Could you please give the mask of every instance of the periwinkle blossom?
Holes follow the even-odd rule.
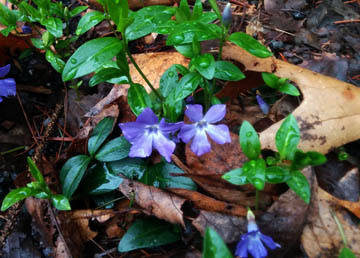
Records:
[[[255,221],[255,217],[252,211],[248,209],[247,218],[248,221],[247,230],[249,232],[241,236],[241,239],[236,248],[235,255],[243,258],[247,258],[249,253],[255,258],[265,258],[268,254],[267,250],[264,246],[263,241],[266,245],[271,250],[282,247],[278,243],[274,242],[272,238],[268,236],[261,233]]]
[[[262,99],[260,95],[256,95],[256,99],[259,106],[262,112],[266,115],[270,114],[269,113],[269,109],[270,109],[268,104]]]
[[[225,27],[229,27],[230,23],[231,25],[232,19],[232,13],[231,6],[230,2],[228,2],[225,7],[222,14],[222,23]]]
[[[149,108],[145,108],[139,116],[137,117],[136,122],[120,123],[119,125],[123,132],[124,136],[132,145],[129,153],[129,157],[142,157],[140,158],[149,157],[151,154],[154,147],[169,163],[171,160],[171,156],[176,146],[176,145],[173,141],[169,139],[170,134],[175,133],[183,124],[183,122],[173,123],[169,123],[165,122],[164,117],[159,124],[158,118],[153,111]]]
[[[207,135],[215,142],[219,144],[223,144],[231,142],[231,140],[228,127],[225,124],[215,125],[212,124],[218,122],[224,118],[226,111],[226,105],[222,104],[217,104],[212,106],[203,117],[203,107],[198,104],[194,105],[187,105],[186,107],[185,114],[191,121],[196,123],[190,124],[184,124],[179,132],[179,136],[183,142],[188,143],[192,139],[191,149],[198,157],[210,151],[211,150],[211,146],[207,137]]]
[[[7,78],[3,79],[0,79],[0,102],[2,102],[2,97],[15,96],[16,94],[16,83],[14,79],[12,78]],[[8,65],[1,67],[0,68],[0,78],[3,77],[5,77],[9,72],[11,67],[9,63]]]

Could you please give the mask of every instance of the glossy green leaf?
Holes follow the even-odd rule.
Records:
[[[18,6],[19,9],[22,14],[26,15],[26,20],[33,22],[37,22],[40,20],[41,16],[40,12],[32,6],[26,2],[24,1],[22,1]]]
[[[161,77],[160,82],[160,91],[162,95],[166,98],[172,91],[174,91],[177,86],[178,76],[177,70],[175,65],[173,65],[165,71]]]
[[[144,248],[149,248],[164,245],[175,242],[180,240],[180,232],[175,231],[173,225],[163,221],[153,218],[146,219],[139,219],[135,221],[122,238],[118,246],[118,252],[126,252],[137,249]]]
[[[134,19],[133,23],[127,27],[126,32],[126,36],[128,40],[134,40],[140,38],[149,34],[153,32],[158,32],[159,28],[171,18],[175,12],[175,9],[172,7],[156,5],[154,6],[150,6],[142,8],[131,15]]]
[[[171,93],[166,100],[169,103],[180,101],[184,99],[192,93],[198,86],[202,80],[202,77],[196,72],[191,72],[182,77],[177,86],[175,90],[171,92]]]
[[[294,170],[300,170],[308,166],[315,166],[320,165],[326,162],[326,157],[322,154],[317,152],[311,151],[306,153],[301,150],[297,149],[294,155],[294,157],[291,165],[291,169]]]
[[[59,195],[54,195],[50,197],[53,206],[57,209],[60,210],[71,210],[71,207],[69,201],[64,195],[58,194]]]
[[[221,35],[221,29],[218,25],[214,24],[205,24],[201,22],[195,21],[188,21],[177,25],[173,27],[170,33],[166,42],[167,45],[176,45],[190,43],[193,41],[194,37],[196,37],[198,41],[202,41],[212,39],[219,38]]]
[[[281,92],[292,96],[300,96],[300,92],[299,91],[295,86],[290,83],[287,83],[280,85],[281,86],[277,89]]]
[[[203,14],[203,8],[201,0],[196,0],[194,5],[193,8],[192,14],[191,16],[191,20],[196,20],[200,18]]]
[[[95,127],[89,138],[88,143],[88,150],[90,155],[93,156],[99,148],[101,145],[106,139],[111,132],[112,131],[115,119],[114,117],[106,117],[100,121]]]
[[[79,14],[84,11],[89,7],[87,6],[79,6],[75,8],[70,11],[70,17],[73,17]]]
[[[295,152],[297,149],[296,148],[300,140],[300,131],[297,122],[295,118],[291,113],[283,122],[280,127],[276,134],[275,138],[276,142],[276,146],[280,154],[280,158],[283,159],[293,160]]]
[[[277,89],[278,85],[279,76],[278,78],[275,74],[263,72],[261,74],[263,79],[266,84],[267,85],[272,88]]]
[[[205,233],[203,244],[203,252],[202,257],[205,258],[231,258],[233,257],[222,238],[220,236],[216,231],[209,227],[207,227]]]
[[[231,170],[223,175],[222,176],[223,179],[233,184],[238,185],[248,184],[250,182],[247,180],[247,176],[244,173],[242,169],[243,168],[238,168]]]
[[[105,37],[91,40],[87,42],[78,48],[75,52],[69,59],[66,64],[63,71],[62,76],[63,81],[68,81],[72,79],[78,78],[93,72],[111,59],[122,50],[123,44],[119,39],[112,37]]]
[[[92,77],[89,82],[89,86],[92,87],[102,82],[104,82],[115,79],[122,80],[121,82],[125,84],[125,83],[129,83],[129,80],[125,73],[123,73],[120,69],[116,68],[103,68]]]
[[[230,81],[237,81],[241,80],[245,78],[245,76],[237,66],[229,62],[225,61],[216,61],[215,64],[215,72],[214,77],[221,80]]]
[[[272,56],[272,54],[265,46],[260,43],[255,39],[249,35],[245,33],[241,32],[236,32],[232,34],[231,34],[229,38],[229,41],[239,46],[251,54],[257,57],[264,58]]]
[[[310,201],[311,193],[310,186],[305,176],[299,171],[293,171],[291,174],[291,178],[286,182],[289,187],[303,200],[308,204]]]
[[[71,158],[65,163],[60,172],[60,180],[62,184],[62,191],[64,195],[68,198],[70,198],[77,188],[89,164],[91,160],[90,156],[84,155],[79,155]]]
[[[84,179],[83,178],[81,189],[85,192],[93,195],[106,193],[117,189],[123,180],[119,175],[112,173],[113,171],[108,168],[107,163],[98,163],[90,168],[87,173]]]
[[[209,2],[211,6],[211,7],[217,16],[220,21],[222,17],[220,10],[217,5],[216,0],[209,0]]]
[[[324,164],[327,160],[325,155],[322,154],[318,152],[312,151],[308,151],[310,152],[306,152],[306,155],[311,158],[311,162],[310,165],[312,166],[316,166]]]
[[[114,139],[105,144],[96,152],[95,159],[100,160],[98,161],[108,162],[120,160],[127,157],[130,150],[131,144],[125,139],[126,138],[122,136]]]
[[[190,72],[189,69],[184,66],[179,64],[175,64],[174,66],[176,67],[178,73],[179,73],[184,76]]]
[[[21,187],[13,190],[7,194],[3,200],[1,208],[1,211],[4,211],[17,202],[22,200],[28,197],[33,196],[39,192],[40,191],[32,188],[25,187]]]
[[[2,35],[4,35],[6,37],[10,34],[12,30],[16,29],[16,26],[14,25],[12,26],[10,26],[4,29],[3,29],[0,31]]]
[[[65,64],[66,63],[51,51],[50,49],[46,51],[45,57],[46,59],[58,73],[61,73],[63,71]]]
[[[42,175],[42,174],[36,165],[30,157],[29,156],[27,157],[27,161],[29,168],[30,172],[33,178],[37,181],[42,184],[45,184],[45,181]]]
[[[271,167],[267,167],[266,170],[266,182],[274,184],[280,183],[284,183],[285,182],[291,178],[289,169],[277,166],[273,166]]]
[[[182,170],[176,166],[172,164],[164,162],[162,162],[148,167],[146,171],[140,180],[142,182],[145,184],[154,186],[160,188],[179,188],[191,190],[196,190],[196,185],[190,178],[186,177],[178,176],[180,175],[173,176],[172,173],[177,174],[185,174]]]
[[[191,18],[191,14],[189,6],[187,0],[181,0],[180,3],[179,7],[176,9],[175,18],[176,16],[176,21],[179,23],[186,21],[189,21]]]
[[[262,159],[255,159],[244,163],[242,169],[247,178],[248,181],[258,190],[263,190],[265,185],[266,169],[266,164],[264,160]]]
[[[49,31],[45,31],[42,36],[41,38],[43,43],[45,47],[45,48],[49,48],[54,42],[55,38]]]
[[[191,42],[186,44],[174,45],[174,47],[177,51],[178,52],[184,56],[188,58],[193,58],[195,56]]]
[[[118,0],[103,0],[104,8],[116,25],[117,26],[117,30],[123,33],[128,26],[130,25],[133,20],[128,18],[129,12],[129,10],[128,1]]]
[[[351,251],[352,250],[346,247],[343,247],[340,252],[339,257],[340,258],[356,258],[355,254]]]
[[[200,56],[198,56],[192,59],[191,63],[200,74],[207,79],[210,80],[214,77],[215,71],[215,61],[214,57],[210,54],[207,53]]]
[[[62,37],[63,33],[63,22],[58,18],[50,17],[41,22],[52,35],[57,38]]]
[[[130,87],[128,91],[128,97],[127,95],[128,103],[129,105],[134,114],[137,116],[147,107],[151,107],[151,99],[149,95],[146,91],[144,87],[142,85],[134,83],[131,83]]]
[[[244,154],[250,159],[254,159],[258,158],[261,152],[261,147],[258,135],[254,128],[253,127],[249,122],[245,121],[243,121],[239,133],[239,139],[240,145]]]
[[[33,0],[38,7],[38,9],[43,9],[48,12],[49,12],[50,7],[50,3],[52,3],[48,0]]]
[[[105,14],[101,12],[97,11],[87,12],[84,16],[83,15],[79,22],[76,31],[76,35],[80,36],[81,35],[85,33],[93,27],[100,23],[101,22],[105,19]]]
[[[11,10],[5,5],[1,3],[0,4],[0,24],[7,26],[16,26],[17,16],[15,11]]]
[[[107,163],[108,167],[112,174],[118,175],[120,173],[126,177],[132,179],[136,179],[141,178],[145,171],[146,171],[147,167],[143,159],[137,158],[126,158],[121,160]]]

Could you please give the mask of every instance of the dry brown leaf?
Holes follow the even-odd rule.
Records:
[[[245,207],[228,203],[222,202],[202,194],[198,192],[185,189],[176,188],[168,189],[168,191],[170,191],[186,199],[191,200],[195,207],[199,209],[204,210],[216,212],[220,212],[226,214],[236,216],[246,216],[247,212],[247,210]]]
[[[296,108],[293,113],[297,120],[301,131],[301,140],[298,147],[304,151],[315,150],[326,154],[330,149],[335,148],[356,140],[360,138],[360,89],[351,84],[343,82],[285,62],[271,57],[263,59],[253,56],[238,46],[228,44],[224,49],[223,57],[234,60],[243,64],[247,70],[262,72],[271,72],[280,77],[288,78],[298,85],[303,95],[303,100],[299,107]],[[260,138],[263,148],[276,150],[274,139],[277,131],[282,121],[279,121],[261,133]]]
[[[181,208],[186,200],[175,195],[171,193],[166,192],[158,188],[151,186],[146,185],[132,180],[124,179],[124,181],[120,184],[119,188],[122,193],[130,199],[134,197],[134,201],[140,206],[148,213],[155,216],[160,219],[163,219],[171,223],[176,224],[180,224],[184,227],[183,214]]]
[[[310,258],[321,257],[337,257],[341,248],[343,245],[339,231],[334,219],[330,213],[330,209],[333,209],[343,228],[348,242],[348,246],[354,253],[356,257],[360,257],[360,242],[358,241],[360,238],[360,231],[359,227],[352,219],[348,212],[338,207],[334,198],[319,187],[318,187],[313,197],[311,207],[308,218],[308,223],[304,230],[301,238],[302,244],[307,254]]]

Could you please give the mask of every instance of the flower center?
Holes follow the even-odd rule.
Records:
[[[156,125],[150,125],[146,127],[147,130],[149,134],[156,134],[158,132],[159,126],[155,124]]]
[[[207,126],[207,122],[203,120],[200,120],[200,121],[196,123],[196,128],[200,129],[201,130],[206,128]]]

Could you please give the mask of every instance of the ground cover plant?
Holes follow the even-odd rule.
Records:
[[[332,149],[343,146],[320,130],[310,135],[309,130],[324,123],[317,109],[309,110],[310,123],[307,117],[287,111],[276,118],[273,110],[286,98],[306,103],[312,87],[304,88],[305,80],[311,81],[310,75],[296,67],[278,63],[270,49],[245,32],[232,32],[233,12],[230,2],[225,4],[221,11],[216,0],[210,0],[205,5],[199,0],[189,5],[188,1],[182,0],[175,6],[153,5],[131,10],[128,0],[99,0],[93,3],[96,10],[77,2],[76,7],[63,1],[38,0],[33,1],[9,1],[12,5],[0,4],[0,19],[2,38],[10,41],[14,36],[23,37],[27,46],[18,59],[23,60],[36,54],[42,57],[54,71],[63,88],[55,90],[63,100],[46,122],[44,136],[39,138],[31,131],[36,146],[24,151],[31,176],[27,173],[14,189],[4,194],[1,211],[16,217],[24,200],[29,213],[34,217],[36,209],[41,211],[36,217],[39,224],[50,223],[42,233],[47,241],[39,246],[43,256],[68,257],[92,256],[96,252],[85,254],[86,245],[93,242],[102,251],[101,255],[136,257],[142,252],[161,253],[173,252],[175,256],[185,256],[187,245],[196,246],[188,252],[205,257],[294,257],[300,252],[293,239],[300,239],[307,255],[331,257],[322,241],[315,252],[307,244],[312,241],[304,224],[311,228],[318,223],[317,210],[313,208],[324,199],[325,194],[314,178],[314,166],[320,166],[320,171],[330,163],[325,156],[327,151],[313,143],[319,140],[329,142]],[[132,52],[135,45],[150,34],[161,37],[165,48],[175,50],[184,62],[166,64],[166,69],[155,75],[159,84],[154,83]],[[358,217],[359,201],[342,202],[334,197],[327,197],[338,210],[337,215],[325,204],[322,213],[333,214],[333,225],[340,232],[338,241],[332,243],[340,257],[354,257],[360,251],[356,243],[352,245],[348,235],[359,236],[358,220],[347,222],[344,207]],[[107,96],[87,107],[88,122],[77,125],[78,136],[71,136],[67,130],[67,117],[59,119],[62,107],[79,115],[68,101],[70,89],[73,89],[74,103],[85,103],[91,99],[81,91],[99,91],[110,86]],[[0,101],[10,101],[15,94],[22,109],[22,102],[15,89],[16,81],[10,71],[10,63],[0,68]],[[54,158],[48,159],[44,153],[56,123],[59,129],[59,136],[51,138],[60,142],[59,149]],[[341,96],[352,100],[359,94],[351,84],[339,85]],[[234,46],[248,61],[236,63],[235,51],[232,62],[228,54]],[[247,121],[244,105],[256,108],[257,119],[248,116],[254,125]],[[249,72],[253,68],[262,85],[230,86],[245,81],[244,85],[256,82]],[[243,113],[237,121],[231,121],[234,106],[242,107]],[[5,221],[3,242],[12,231]],[[351,159],[343,149],[338,151],[342,161]],[[321,77],[323,84],[336,85],[331,79]],[[1,155],[10,155],[22,147],[4,151]],[[100,35],[92,34],[103,25],[106,31]],[[270,126],[269,122],[275,125],[269,128],[273,133],[259,132]],[[346,234],[337,216],[346,224]],[[32,128],[24,110],[27,127]],[[303,80],[297,78],[296,73],[305,75]],[[271,63],[274,67],[270,69],[262,68]],[[294,231],[303,231],[302,235],[294,235]],[[342,131],[350,125],[344,122]],[[183,247],[174,246],[181,241]],[[72,144],[65,144],[65,137]],[[103,247],[95,242],[102,241]]]

